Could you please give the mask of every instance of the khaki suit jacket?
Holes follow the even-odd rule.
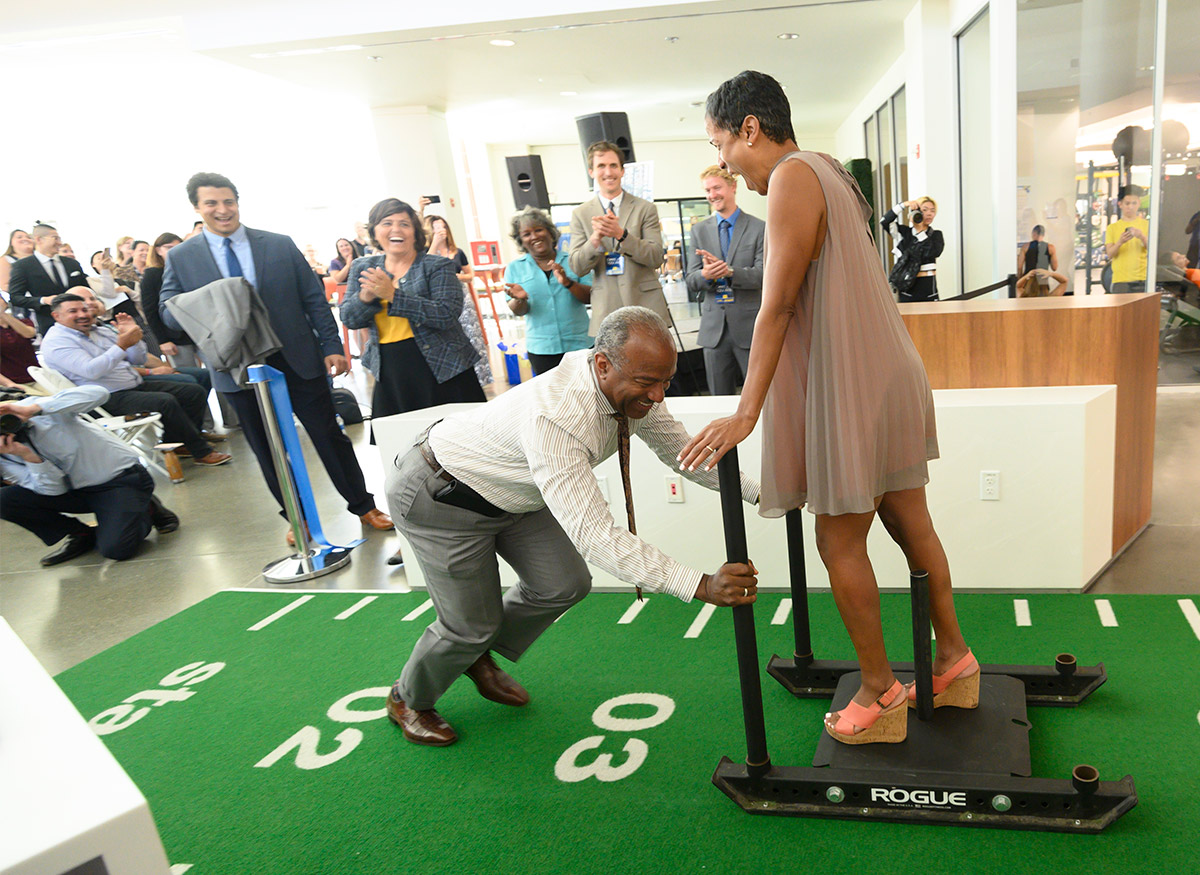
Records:
[[[592,219],[603,214],[598,196],[576,208],[572,214],[569,266],[578,275],[592,274],[591,319],[589,330],[594,337],[605,317],[622,306],[635,305],[647,307],[668,319],[667,305],[659,280],[659,272],[664,256],[664,248],[661,224],[654,204],[624,192],[617,217],[621,227],[629,232],[626,238],[617,248],[609,237],[602,242],[625,256],[625,273],[619,277],[605,274],[605,251],[591,245]]]

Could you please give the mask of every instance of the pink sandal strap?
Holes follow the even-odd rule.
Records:
[[[906,692],[906,688],[897,679],[889,689],[882,694],[869,706],[862,706],[852,700],[838,712],[838,718],[834,727],[837,732],[843,735],[855,735],[855,729],[864,730],[869,729],[883,712],[895,702],[897,698]],[[848,728],[842,728],[845,722]]]
[[[933,692],[937,694],[944,691],[951,683],[966,673],[973,665],[978,670],[978,664],[969,648],[967,653],[942,675],[933,675]]]

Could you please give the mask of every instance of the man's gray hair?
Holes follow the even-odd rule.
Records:
[[[595,339],[595,352],[602,352],[619,369],[625,364],[624,348],[633,333],[640,333],[652,340],[657,339],[674,349],[674,343],[665,320],[651,309],[638,306],[625,306],[608,315],[602,322]]]

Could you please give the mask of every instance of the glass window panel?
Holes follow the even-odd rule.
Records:
[[[991,152],[989,14],[985,11],[959,35],[957,41],[961,204],[960,208],[962,287],[959,292],[968,292],[994,283],[999,277],[994,276],[993,259],[992,157]],[[944,297],[955,293],[948,289],[941,292]]]

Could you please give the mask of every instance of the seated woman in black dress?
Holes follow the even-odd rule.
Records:
[[[454,402],[484,402],[486,398],[473,370],[477,355],[458,322],[463,305],[462,287],[456,276],[454,261],[425,253],[426,237],[418,216],[410,205],[392,197],[376,204],[369,213],[368,230],[371,241],[380,253],[355,259],[350,268],[347,291],[339,312],[343,324],[350,328],[370,328],[370,341],[362,356],[363,363],[376,379],[372,402],[373,418]]]

